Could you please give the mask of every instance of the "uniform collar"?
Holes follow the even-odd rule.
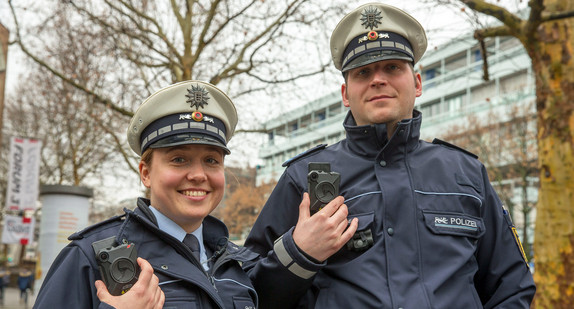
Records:
[[[224,223],[212,216],[208,216],[203,220],[202,227],[203,231],[202,232],[203,242],[211,252],[215,252],[223,243],[227,243],[229,236],[228,230]],[[134,211],[128,210],[124,210],[129,216],[137,218],[140,222],[145,223],[148,227],[155,226],[160,234],[169,235],[181,241],[183,239],[180,239],[159,228],[158,220],[151,209],[149,199],[143,198],[138,198],[137,207]]]
[[[386,159],[391,159],[402,153],[412,151],[418,144],[422,119],[422,115],[418,110],[413,110],[413,118],[405,119],[398,123],[397,128],[392,137],[388,140],[386,124],[380,124],[357,126],[350,110],[345,119],[343,124],[347,134],[347,143],[351,151],[355,152],[360,155],[370,157],[376,157],[381,151]]]
[[[154,215],[157,220],[159,229],[165,232],[182,242],[187,234],[185,230],[172,220],[168,217],[152,206],[150,204],[149,209]],[[207,264],[207,253],[204,245],[203,238],[203,224],[201,224],[200,227],[191,233],[197,238],[200,248],[200,261],[206,271],[208,269]]]

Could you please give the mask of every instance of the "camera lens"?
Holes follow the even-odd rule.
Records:
[[[316,172],[312,172],[310,176],[312,178],[310,179],[316,180],[318,177],[318,173]]]
[[[135,277],[136,273],[136,267],[133,262],[126,258],[117,258],[112,264],[110,269],[112,278],[117,282],[123,283],[127,283]]]
[[[99,258],[100,256],[100,260],[105,261],[109,258],[109,256],[107,252],[102,252],[101,254],[100,252]]]

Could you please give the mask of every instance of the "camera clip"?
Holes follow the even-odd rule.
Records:
[[[374,242],[371,230],[367,229],[362,231],[357,231],[353,236],[347,243],[347,249],[359,252],[364,251],[368,249],[373,246]]]

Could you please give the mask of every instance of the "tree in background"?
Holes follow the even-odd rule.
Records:
[[[212,214],[225,222],[229,229],[231,236],[238,239],[243,237],[251,228],[264,204],[276,183],[266,183],[256,187],[256,168],[240,168],[226,167],[225,171],[226,183],[226,192],[222,203]]]
[[[479,156],[479,158],[485,165],[492,183],[504,205],[510,212],[520,233],[525,253],[528,259],[532,259],[532,238],[529,233],[533,229],[532,214],[536,200],[532,193],[532,189],[538,189],[538,180],[536,130],[534,107],[522,104],[508,104],[502,101],[502,105],[509,106],[502,114],[497,110],[491,109],[486,117],[479,117],[475,114],[469,115],[462,124],[450,127],[441,138],[450,141],[463,148]]]
[[[257,186],[253,183],[241,183],[231,194],[226,197],[225,206],[222,211],[222,218],[228,227],[231,234],[241,237],[245,236],[249,231],[253,225],[276,183],[268,183]]]
[[[127,117],[132,117],[133,109],[143,98],[159,88],[171,83],[192,79],[204,80],[221,87],[233,98],[259,91],[271,92],[276,88],[268,85],[295,82],[299,79],[324,72],[331,62],[327,54],[310,48],[310,44],[326,45],[330,30],[322,23],[332,14],[340,12],[339,7],[329,2],[314,0],[291,0],[280,2],[254,0],[138,1],[111,0],[107,1],[55,1],[54,5],[40,4],[45,18],[34,25],[27,19],[27,27],[20,27],[19,17],[24,16],[32,10],[29,6],[18,9],[9,1],[16,24],[16,42],[27,56],[65,82],[93,97],[93,101]],[[83,51],[98,54],[107,72],[105,80],[95,83],[75,80],[73,72],[60,67],[53,62],[45,51],[46,46],[58,44],[59,36],[53,34],[62,26],[55,21],[63,18],[69,22],[64,31],[71,41],[98,39],[101,45]],[[309,36],[298,35],[302,32],[313,34]],[[117,87],[128,84],[128,89]],[[252,113],[253,120],[260,115]],[[126,92],[130,97],[122,97]]]
[[[241,184],[226,198],[225,207],[222,211],[223,213],[222,219],[228,227],[230,233],[242,237],[248,233],[268,198],[275,185],[274,183],[272,184],[264,184],[256,187],[254,184]]]
[[[325,25],[323,18],[342,10],[334,3],[316,0],[294,0],[274,2],[256,0],[138,1],[111,0],[99,1],[49,1],[40,3],[8,1],[14,17],[13,41],[35,65],[24,74],[21,89],[11,96],[12,111],[23,118],[9,116],[11,133],[37,137],[44,141],[46,159],[43,165],[43,181],[67,184],[85,184],[86,176],[112,175],[122,180],[121,170],[137,171],[137,159],[125,142],[127,124],[135,109],[149,94],[171,83],[191,79],[207,80],[223,89],[236,103],[241,119],[237,133],[255,131],[261,126],[258,120],[268,116],[268,109],[278,110],[289,104],[256,104],[258,93],[298,92],[268,85],[280,84],[299,89],[301,78],[323,74],[330,63],[328,54],[308,46],[327,44],[330,28]],[[54,121],[36,118],[32,124],[21,124],[31,117],[31,110],[53,116]],[[101,164],[122,161],[129,167],[106,166]],[[80,144],[85,145],[86,152],[79,150]],[[256,165],[243,161],[244,166]],[[302,37],[301,32],[313,33]]]
[[[539,308],[574,308],[574,295],[572,283],[574,276],[574,183],[574,106],[574,10],[574,1],[566,0],[528,0],[529,14],[524,19],[500,6],[481,0],[433,0],[437,3],[455,3],[471,10],[470,14],[482,14],[496,18],[501,24],[482,28],[475,31],[474,36],[480,42],[489,37],[506,36],[513,36],[521,42],[532,61],[532,67],[536,83],[536,108],[539,176],[540,186],[538,197],[534,247],[535,270],[534,277],[537,287],[535,306]],[[483,52],[483,57],[486,70],[488,55]],[[488,78],[487,69],[484,77]]]
[[[19,83],[12,94],[7,98],[5,112],[4,131],[5,141],[12,136],[36,138],[42,141],[40,173],[40,184],[92,185],[103,196],[102,186],[95,184],[105,182],[108,174],[120,175],[119,170],[127,170],[121,162],[128,162],[133,172],[138,170],[126,156],[118,156],[118,151],[116,135],[109,130],[126,121],[109,108],[94,102],[94,97],[53,76],[46,68],[40,66],[26,73],[26,82]],[[96,37],[88,37],[84,40],[73,40],[65,31],[72,25],[62,16],[56,16],[52,21],[56,26],[54,35],[59,38],[58,44],[46,47],[45,53],[49,56],[54,66],[64,71],[73,72],[71,76],[77,83],[86,84],[105,83],[106,69],[98,52],[88,52],[101,49],[106,44]],[[8,147],[3,147],[0,167],[1,175],[7,175]],[[114,188],[121,191],[124,176],[118,179]],[[0,188],[6,189],[6,179],[2,177]]]

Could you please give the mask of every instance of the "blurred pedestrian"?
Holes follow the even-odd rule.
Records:
[[[33,280],[33,272],[28,269],[24,268],[22,269],[21,269],[18,275],[18,286],[20,290],[20,303],[23,304],[27,305],[28,303],[28,290],[31,289],[32,284]]]
[[[10,281],[10,271],[5,268],[0,268],[0,303],[3,304],[4,302],[5,289],[8,285]]]

